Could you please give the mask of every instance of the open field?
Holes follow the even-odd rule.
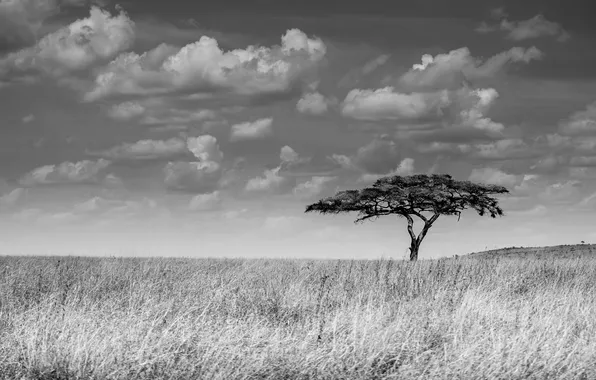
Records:
[[[409,262],[388,261],[342,261],[173,259],[0,257],[0,379],[415,379],[596,379],[596,259],[580,258],[533,260],[507,259],[485,260],[462,259]]]

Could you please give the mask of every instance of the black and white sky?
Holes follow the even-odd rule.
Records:
[[[497,221],[466,212],[460,220],[443,216],[432,230],[422,247],[424,257],[438,257],[501,246],[565,244],[596,240],[595,224],[596,199],[596,27],[587,0],[426,0],[312,1],[219,0],[210,2],[126,0],[0,0],[0,251],[9,254],[49,253],[213,256],[357,258],[404,255],[409,244],[404,221],[389,217],[365,225],[353,225],[354,215],[332,217],[303,214],[305,205],[340,190],[368,186],[380,177],[393,174],[448,173],[459,179],[504,185],[512,191],[500,201],[507,215]]]

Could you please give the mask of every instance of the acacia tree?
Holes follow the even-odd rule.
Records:
[[[442,215],[458,215],[458,222],[462,212],[466,209],[474,209],[480,216],[489,215],[493,218],[504,215],[503,211],[498,204],[498,200],[490,195],[509,193],[507,189],[501,186],[484,184],[478,184],[467,181],[456,181],[449,175],[413,175],[411,176],[390,176],[379,179],[370,187],[359,190],[348,190],[338,192],[335,196],[323,199],[313,204],[307,206],[305,212],[318,212],[322,214],[335,214],[353,212],[359,212],[355,223],[376,219],[382,216],[393,214],[406,219],[408,223],[408,231],[411,239],[410,250],[410,261],[417,261],[419,248],[428,231],[435,221]],[[424,223],[421,232],[416,236],[414,229],[414,216]]]

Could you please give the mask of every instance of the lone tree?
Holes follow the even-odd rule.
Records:
[[[324,199],[307,206],[305,212],[318,212],[322,214],[337,214],[358,211],[358,217],[355,223],[376,219],[381,216],[394,214],[407,219],[408,225],[408,231],[411,239],[410,250],[410,261],[417,261],[419,248],[428,231],[435,221],[442,215],[458,215],[458,221],[463,210],[470,208],[476,210],[480,216],[489,215],[493,218],[504,215],[498,204],[498,200],[490,195],[509,193],[507,189],[501,186],[493,185],[477,184],[467,181],[456,181],[449,175],[414,175],[410,176],[392,176],[379,179],[370,187],[359,190],[348,190],[338,192],[335,196]],[[425,224],[417,237],[414,231],[414,215]]]

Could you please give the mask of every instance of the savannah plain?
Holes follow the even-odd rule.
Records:
[[[0,257],[0,379],[230,379],[596,379],[596,247],[586,245],[525,257],[522,250],[514,254],[476,254],[456,258],[411,262],[387,259],[364,261],[120,258],[43,257]]]

